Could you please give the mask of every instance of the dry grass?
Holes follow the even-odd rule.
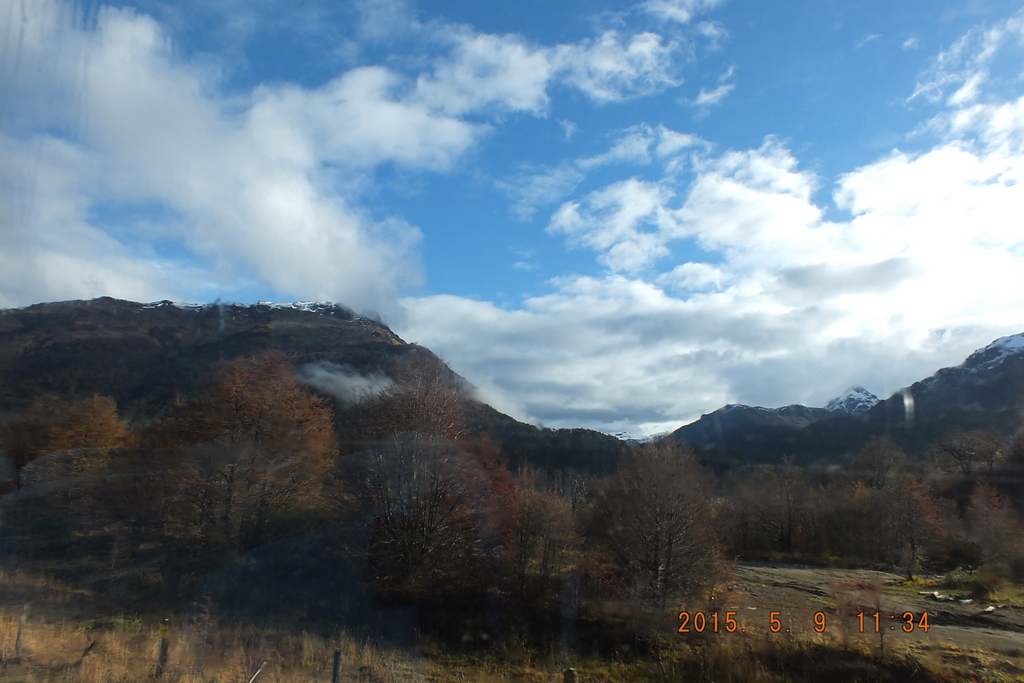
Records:
[[[327,639],[309,634],[289,634],[251,628],[217,626],[201,616],[188,622],[173,624],[170,632],[168,665],[163,679],[171,683],[247,682],[263,662],[267,662],[257,680],[261,683],[292,683],[330,680],[335,648],[341,649],[343,657],[343,680],[367,683],[392,683],[424,681],[423,663],[409,656],[357,642],[347,638]],[[11,609],[0,615],[0,683],[56,681],[79,683],[115,683],[150,680],[155,674],[160,638],[160,626],[129,619],[106,620],[102,626],[29,621],[23,637],[23,657],[20,663],[13,662],[19,615]]]
[[[743,683],[826,680],[835,682],[883,680],[894,675],[899,680],[929,682],[963,680],[969,671],[976,681],[1019,681],[1020,670],[1005,663],[945,648],[927,653],[908,648],[893,648],[881,656],[875,647],[854,644],[848,648],[828,637],[725,636],[675,643],[657,659],[622,662],[588,659],[551,659],[519,663],[451,656],[437,656],[433,661],[341,637],[336,639],[217,624],[207,616],[201,616],[171,624],[168,667],[164,679],[170,683],[247,683],[262,662],[267,662],[258,679],[259,683],[306,683],[330,680],[335,647],[343,653],[345,683],[561,683],[561,670],[570,665],[579,670],[581,683],[708,681]],[[38,683],[56,681],[72,683],[116,683],[153,680],[160,637],[159,624],[121,618],[91,625],[29,620],[24,636],[22,663],[12,662],[20,610],[0,610],[0,683]]]
[[[441,648],[425,648],[427,657],[372,646],[340,634],[335,638],[218,623],[212,614],[202,613],[185,618],[172,616],[169,643],[169,663],[163,680],[173,683],[247,683],[262,662],[266,662],[257,683],[309,683],[330,680],[335,648],[343,652],[343,682],[357,683],[562,683],[561,670],[571,665],[580,672],[580,683],[673,683],[684,680],[741,683],[765,683],[828,680],[834,683],[885,679],[928,682],[968,680],[983,681],[1021,681],[1019,663],[988,655],[961,652],[953,646],[917,650],[894,643],[882,654],[872,641],[844,643],[839,633],[777,637],[729,634],[685,640],[666,637],[660,657],[626,662],[562,657],[515,649],[493,653],[485,659],[445,654]],[[159,616],[148,619],[121,617],[87,618],[91,595],[27,574],[7,573],[0,578],[0,683],[122,683],[153,680],[160,640]],[[31,603],[20,662],[13,661],[22,603]]]

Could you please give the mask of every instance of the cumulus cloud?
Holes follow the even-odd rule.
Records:
[[[548,103],[547,86],[553,75],[554,65],[546,51],[527,45],[520,36],[483,34],[465,28],[445,30],[454,46],[452,53],[440,61],[429,75],[420,75],[417,84],[417,95],[424,103],[454,116],[491,107],[503,110],[543,113]]]
[[[404,283],[417,277],[415,250],[420,231],[400,221],[371,222],[332,188],[328,166],[356,169],[389,161],[414,169],[445,170],[475,142],[482,128],[448,116],[409,96],[397,75],[381,67],[354,68],[319,88],[266,86],[241,99],[219,98],[205,73],[175,59],[169,40],[154,19],[125,10],[101,8],[94,31],[56,22],[58,3],[41,0],[4,18],[27,27],[18,73],[4,72],[3,79],[24,96],[17,109],[26,119],[14,122],[3,137],[5,205],[28,201],[5,231],[3,260],[35,265],[2,270],[0,287],[7,305],[29,303],[40,298],[119,294],[135,298],[186,297],[255,280],[293,297],[343,300],[363,309],[386,309]],[[115,210],[136,205],[159,205],[179,219],[163,225],[164,235],[148,224],[106,225],[94,215],[99,204]],[[64,121],[64,135],[29,120],[31,112],[53,110],[45,95],[55,92],[77,93],[75,120]],[[160,251],[161,240],[188,254],[185,260]],[[48,56],[63,49],[72,53],[67,59]],[[204,269],[188,272],[197,259]],[[35,277],[24,277],[26,268],[34,268]],[[24,85],[28,73],[37,85]]]
[[[496,185],[515,200],[511,211],[522,220],[531,220],[538,208],[556,203],[570,194],[584,179],[587,173],[608,165],[647,165],[657,161],[665,162],[663,168],[666,172],[678,170],[686,161],[685,152],[692,148],[708,149],[708,142],[697,136],[668,129],[663,125],[653,127],[644,123],[618,131],[610,147],[597,155],[565,161],[557,166],[539,169],[525,168],[507,179],[497,181]],[[556,232],[561,229],[551,228]]]
[[[607,31],[597,38],[573,44],[563,44],[554,49],[552,58],[556,69],[564,73],[563,82],[579,89],[597,102],[611,102],[654,93],[679,84],[681,80],[676,73],[679,44],[652,32],[639,33],[624,40],[618,31]]]
[[[586,171],[612,164],[649,164],[655,159],[671,163],[679,159],[680,152],[696,147],[707,148],[708,143],[697,135],[678,132],[661,125],[654,127],[647,124],[639,124],[619,131],[610,148],[606,151],[594,156],[582,158],[575,161],[576,168]]]
[[[989,95],[985,102],[953,103],[925,127],[940,138],[932,148],[913,153],[898,150],[840,176],[832,187],[834,203],[851,217],[831,222],[813,197],[825,181],[806,169],[782,141],[769,137],[760,148],[713,153],[706,145],[684,145],[671,157],[648,156],[664,168],[661,180],[622,179],[563,203],[553,214],[548,229],[574,246],[592,249],[608,270],[597,276],[568,276],[551,281],[552,293],[528,299],[517,311],[451,296],[406,300],[410,334],[455,359],[470,380],[518,397],[515,415],[549,424],[654,432],[674,428],[728,402],[774,406],[797,402],[819,406],[851,384],[867,385],[883,396],[962,358],[1000,335],[1019,332],[1024,313],[1024,240],[1019,219],[1024,197],[1024,96],[996,102]],[[667,170],[686,155],[692,178]],[[671,262],[672,244],[684,258]]]
[[[45,298],[84,297],[107,294],[143,299],[196,299],[268,287],[286,297],[342,300],[357,308],[396,314],[395,296],[419,279],[419,229],[397,218],[374,221],[360,206],[366,175],[385,163],[417,172],[449,172],[494,129],[478,117],[516,111],[545,116],[552,83],[567,84],[601,104],[648,94],[676,84],[680,45],[654,33],[623,34],[613,30],[576,43],[539,47],[516,35],[493,35],[442,22],[419,23],[405,4],[379,0],[361,3],[359,35],[366,40],[393,39],[397,29],[388,16],[403,16],[404,33],[442,48],[412,75],[386,66],[360,66],[340,73],[322,85],[269,84],[229,96],[222,93],[216,70],[182,60],[168,35],[155,19],[128,9],[100,8],[93,26],[82,26],[62,0],[28,0],[0,16],[0,34],[16,41],[17,58],[0,64],[0,85],[5,93],[0,144],[4,217],[9,225],[0,241],[0,304],[19,305]],[[518,212],[526,217],[536,204],[559,201],[558,191],[515,182]],[[170,216],[159,222],[115,219],[144,206]],[[577,171],[561,170],[561,187],[570,191]]]
[[[568,202],[562,205],[552,217],[547,229],[549,233],[568,235],[571,244],[585,246],[599,252],[598,260],[612,270],[634,272],[652,264],[656,259],[669,253],[665,243],[679,232],[673,213],[665,208],[671,197],[670,190],[660,184],[629,179],[588,194],[582,202]]]

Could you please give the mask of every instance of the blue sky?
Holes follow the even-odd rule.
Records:
[[[727,403],[820,405],[853,383],[885,396],[1005,334],[1024,331],[1024,10],[1019,0],[742,2],[738,0],[646,0],[627,2],[208,1],[112,3],[26,0],[0,12],[0,307],[105,295],[144,301],[334,300],[383,317],[399,334],[441,353],[499,409],[538,424],[649,432],[673,428]]]

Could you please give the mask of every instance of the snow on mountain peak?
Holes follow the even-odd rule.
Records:
[[[985,347],[976,351],[965,361],[965,365],[974,365],[986,367],[990,367],[1001,362],[1009,356],[1024,352],[1024,333],[1019,333],[1002,337],[997,339]]]
[[[194,303],[181,303],[168,300],[142,304],[142,309],[153,309],[167,307],[173,307],[187,311],[200,312],[216,307],[235,307],[278,310],[284,310],[288,309],[325,315],[334,315],[339,312],[349,316],[352,312],[345,306],[328,301],[276,302],[259,300],[254,304],[223,304],[219,302],[198,304]]]
[[[638,432],[626,431],[620,431],[611,435],[621,440],[636,443],[646,443],[656,441],[670,434],[670,432],[662,432],[651,434],[643,434]]]
[[[858,386],[851,386],[839,396],[831,400],[826,404],[825,409],[831,412],[844,412],[851,415],[859,415],[865,413],[872,407],[879,402],[879,398],[862,387]]]

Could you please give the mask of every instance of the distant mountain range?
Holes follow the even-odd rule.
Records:
[[[912,454],[923,452],[933,441],[952,429],[986,428],[1008,433],[1024,425],[1024,337],[1023,333],[1001,338],[971,354],[961,365],[941,369],[933,375],[899,391],[884,401],[862,387],[854,386],[822,408],[792,405],[775,409],[729,404],[674,431],[667,438],[693,445],[705,453],[707,459],[722,467],[748,462],[771,462],[787,455],[802,463],[819,459],[832,460],[860,447],[874,436],[889,435]]]

